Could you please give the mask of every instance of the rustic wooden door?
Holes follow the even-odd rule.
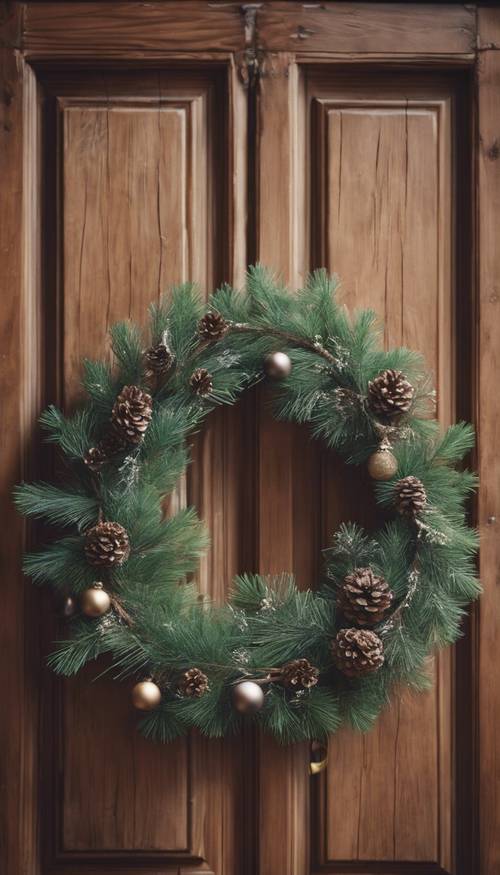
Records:
[[[1,433],[2,707],[0,746],[0,858],[5,875],[117,875],[125,872],[232,875],[316,875],[320,873],[494,875],[500,874],[499,693],[496,649],[500,640],[500,595],[497,583],[500,464],[497,457],[500,264],[496,222],[500,201],[500,8],[469,5],[267,2],[63,2],[2,3],[0,130]],[[207,292],[223,279],[240,284],[247,264],[259,259],[296,284],[309,269],[323,264],[343,277],[343,297],[349,307],[372,306],[385,320],[385,342],[421,349],[435,374],[442,423],[463,417],[478,423],[481,491],[475,514],[482,533],[481,570],[485,593],[458,647],[437,660],[432,693],[395,702],[368,737],[343,731],[330,743],[328,768],[320,777],[309,777],[307,745],[283,748],[253,735],[221,743],[194,738],[161,748],[137,736],[125,689],[102,680],[91,685],[91,673],[61,685],[44,668],[44,656],[57,630],[50,599],[23,582],[19,555],[32,536],[12,510],[11,485],[50,466],[33,437],[37,413],[50,400],[69,405],[76,398],[80,357],[101,353],[109,324],[121,317],[141,318],[147,304],[173,282],[193,277]],[[201,586],[220,599],[238,569],[295,570],[302,587],[315,584],[321,548],[341,519],[370,520],[366,483],[310,445],[304,432],[270,422],[259,397],[248,397],[237,410],[216,415],[196,446],[196,463],[186,488],[211,528],[213,545],[201,571]]]

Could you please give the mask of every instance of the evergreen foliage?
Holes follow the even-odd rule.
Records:
[[[266,692],[264,706],[253,719],[284,742],[325,737],[345,720],[360,730],[369,729],[396,683],[420,689],[429,685],[425,665],[431,649],[456,641],[467,604],[481,592],[475,573],[476,533],[468,526],[464,505],[477,483],[472,473],[454,468],[474,445],[473,428],[461,422],[442,433],[427,412],[432,395],[419,355],[404,348],[382,351],[376,316],[368,310],[351,316],[336,301],[336,280],[317,270],[293,296],[259,265],[250,270],[245,290],[239,293],[225,285],[212,296],[208,305],[228,323],[222,338],[202,341],[196,328],[207,307],[192,284],[183,284],[151,309],[147,336],[135,325],[120,323],[110,331],[115,364],[84,362],[85,407],[68,417],[52,406],[40,418],[49,440],[59,446],[70,474],[66,482],[23,484],[14,493],[19,511],[67,530],[62,538],[25,558],[25,570],[35,582],[78,595],[97,579],[85,556],[85,531],[102,519],[119,523],[128,533],[131,555],[123,564],[99,572],[99,578],[121,607],[95,620],[79,615],[70,622],[67,639],[59,642],[48,662],[55,671],[70,676],[105,652],[111,655],[111,671],[115,677],[153,677],[162,689],[162,704],[142,719],[141,730],[148,737],[166,742],[194,727],[213,737],[237,731],[243,719],[232,704],[233,684],[245,679],[259,680]],[[188,439],[217,405],[234,403],[246,388],[264,379],[263,360],[277,346],[291,357],[292,371],[275,389],[275,414],[282,419],[305,423],[349,464],[363,464],[379,444],[383,432],[390,440],[399,469],[390,481],[375,484],[375,497],[390,519],[378,532],[368,534],[352,523],[341,524],[325,554],[325,575],[310,591],[298,591],[291,574],[271,578],[244,573],[235,579],[228,604],[216,607],[200,597],[191,579],[209,539],[193,508],[165,517],[161,502],[174,488],[189,461]],[[331,642],[345,623],[336,608],[338,586],[352,570],[368,566],[387,580],[394,594],[392,611],[374,630],[384,642],[385,663],[377,672],[361,678],[347,678],[332,665]],[[114,401],[124,385],[137,385],[153,396],[153,418],[141,444],[120,451],[95,472],[83,460],[107,432]],[[402,370],[416,390],[412,409],[389,428],[374,417],[367,402],[368,383],[386,369]],[[413,521],[395,513],[394,483],[410,474],[420,479],[428,496],[424,511]],[[320,670],[319,684],[308,689],[287,690],[279,680],[279,667],[296,658],[306,658]],[[144,364],[144,348],[161,342],[170,349],[174,365],[164,378],[150,378]],[[195,665],[209,677],[209,689],[200,698],[180,696],[177,686],[180,674]],[[203,367],[212,375],[213,391],[205,396],[194,396],[189,383],[194,369]]]

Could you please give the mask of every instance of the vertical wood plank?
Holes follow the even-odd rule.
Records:
[[[479,33],[482,50],[478,70],[478,104],[479,126],[478,159],[478,216],[479,228],[478,270],[479,288],[478,294],[479,368],[477,393],[479,433],[479,471],[481,485],[478,512],[481,539],[480,574],[484,590],[480,604],[479,635],[479,711],[480,779],[479,794],[480,816],[480,875],[496,875],[500,870],[500,804],[499,783],[500,739],[498,729],[500,722],[500,689],[495,654],[499,641],[500,593],[499,579],[500,553],[500,457],[498,451],[498,435],[500,428],[500,402],[496,387],[500,364],[500,250],[498,236],[498,217],[500,210],[500,130],[498,121],[500,105],[500,9],[479,10]]]
[[[422,352],[435,377],[439,397],[438,417],[445,427],[454,416],[454,297],[451,258],[453,227],[451,207],[453,89],[438,80],[404,77],[396,81],[357,73],[345,78],[324,72],[310,77],[313,131],[311,163],[316,167],[316,213],[313,217],[315,262],[338,272],[342,282],[341,297],[351,310],[370,306],[384,321],[385,346],[405,345]],[[367,737],[344,731],[332,739],[323,814],[326,835],[318,838],[318,846],[326,839],[326,860],[435,861],[450,867],[453,855],[452,835],[452,692],[449,653],[439,659],[436,689],[428,696],[393,702]],[[329,457],[325,462],[324,520],[329,536],[341,520],[352,519],[370,527],[378,523],[373,500],[359,508],[359,496],[372,496],[372,486],[363,472],[345,468]]]
[[[297,173],[297,147],[298,77],[293,55],[278,54],[267,57],[259,91],[258,164],[257,196],[258,256],[262,263],[280,273],[284,280],[292,284],[299,282],[297,243],[299,222],[302,227],[303,213],[297,214],[297,206],[300,200],[300,184]],[[309,845],[309,799],[308,746],[303,744],[285,748],[265,737],[260,740],[259,811],[260,875],[305,875],[308,869]],[[303,436],[287,424],[274,422],[269,413],[264,411],[261,416],[259,434],[259,567],[262,574],[294,570],[295,560],[294,535],[301,526],[301,539],[307,540],[311,518],[304,503],[300,511],[294,506],[300,484],[295,480],[294,458]],[[307,561],[301,563],[303,571],[312,571]]]
[[[21,12],[17,4],[0,14],[0,171],[2,175],[0,198],[0,292],[2,303],[2,318],[0,324],[2,419],[0,434],[0,505],[3,521],[0,532],[0,552],[3,608],[0,615],[0,639],[2,643],[0,679],[5,705],[0,725],[0,861],[3,871],[38,873],[38,791],[37,782],[38,752],[39,664],[38,601],[36,593],[28,592],[20,567],[20,557],[26,544],[26,527],[12,506],[11,489],[23,477],[29,477],[31,470],[29,439],[35,426],[39,384],[37,369],[39,326],[37,303],[39,268],[39,250],[36,233],[39,217],[38,116],[37,93],[33,75],[25,66],[21,54],[15,49],[21,26]]]

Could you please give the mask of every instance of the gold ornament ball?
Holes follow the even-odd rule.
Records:
[[[233,694],[234,707],[241,713],[246,714],[254,713],[261,709],[264,703],[264,694],[260,685],[252,681],[242,681],[235,686]]]
[[[154,710],[160,703],[162,698],[160,689],[152,680],[146,680],[137,683],[132,690],[132,702],[135,708],[139,710],[146,711]]]
[[[396,458],[390,450],[386,449],[378,449],[368,458],[368,470],[369,474],[374,480],[381,481],[385,481],[389,480],[396,474],[398,465]]]
[[[287,354],[279,351],[277,351],[266,355],[264,362],[264,367],[266,375],[272,379],[276,380],[285,378],[289,375],[292,369],[292,362]]]
[[[111,608],[111,599],[109,595],[103,588],[102,584],[97,584],[84,591],[81,596],[80,603],[82,612],[88,617],[95,618],[102,616]]]

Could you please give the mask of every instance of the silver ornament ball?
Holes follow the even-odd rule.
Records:
[[[290,373],[292,369],[292,363],[290,357],[284,352],[277,351],[269,354],[265,357],[264,364],[265,374],[272,379],[277,380],[286,378]]]
[[[233,700],[235,708],[241,713],[246,714],[254,713],[261,709],[264,703],[264,694],[261,686],[253,681],[246,680],[239,683],[235,686],[233,694]]]

